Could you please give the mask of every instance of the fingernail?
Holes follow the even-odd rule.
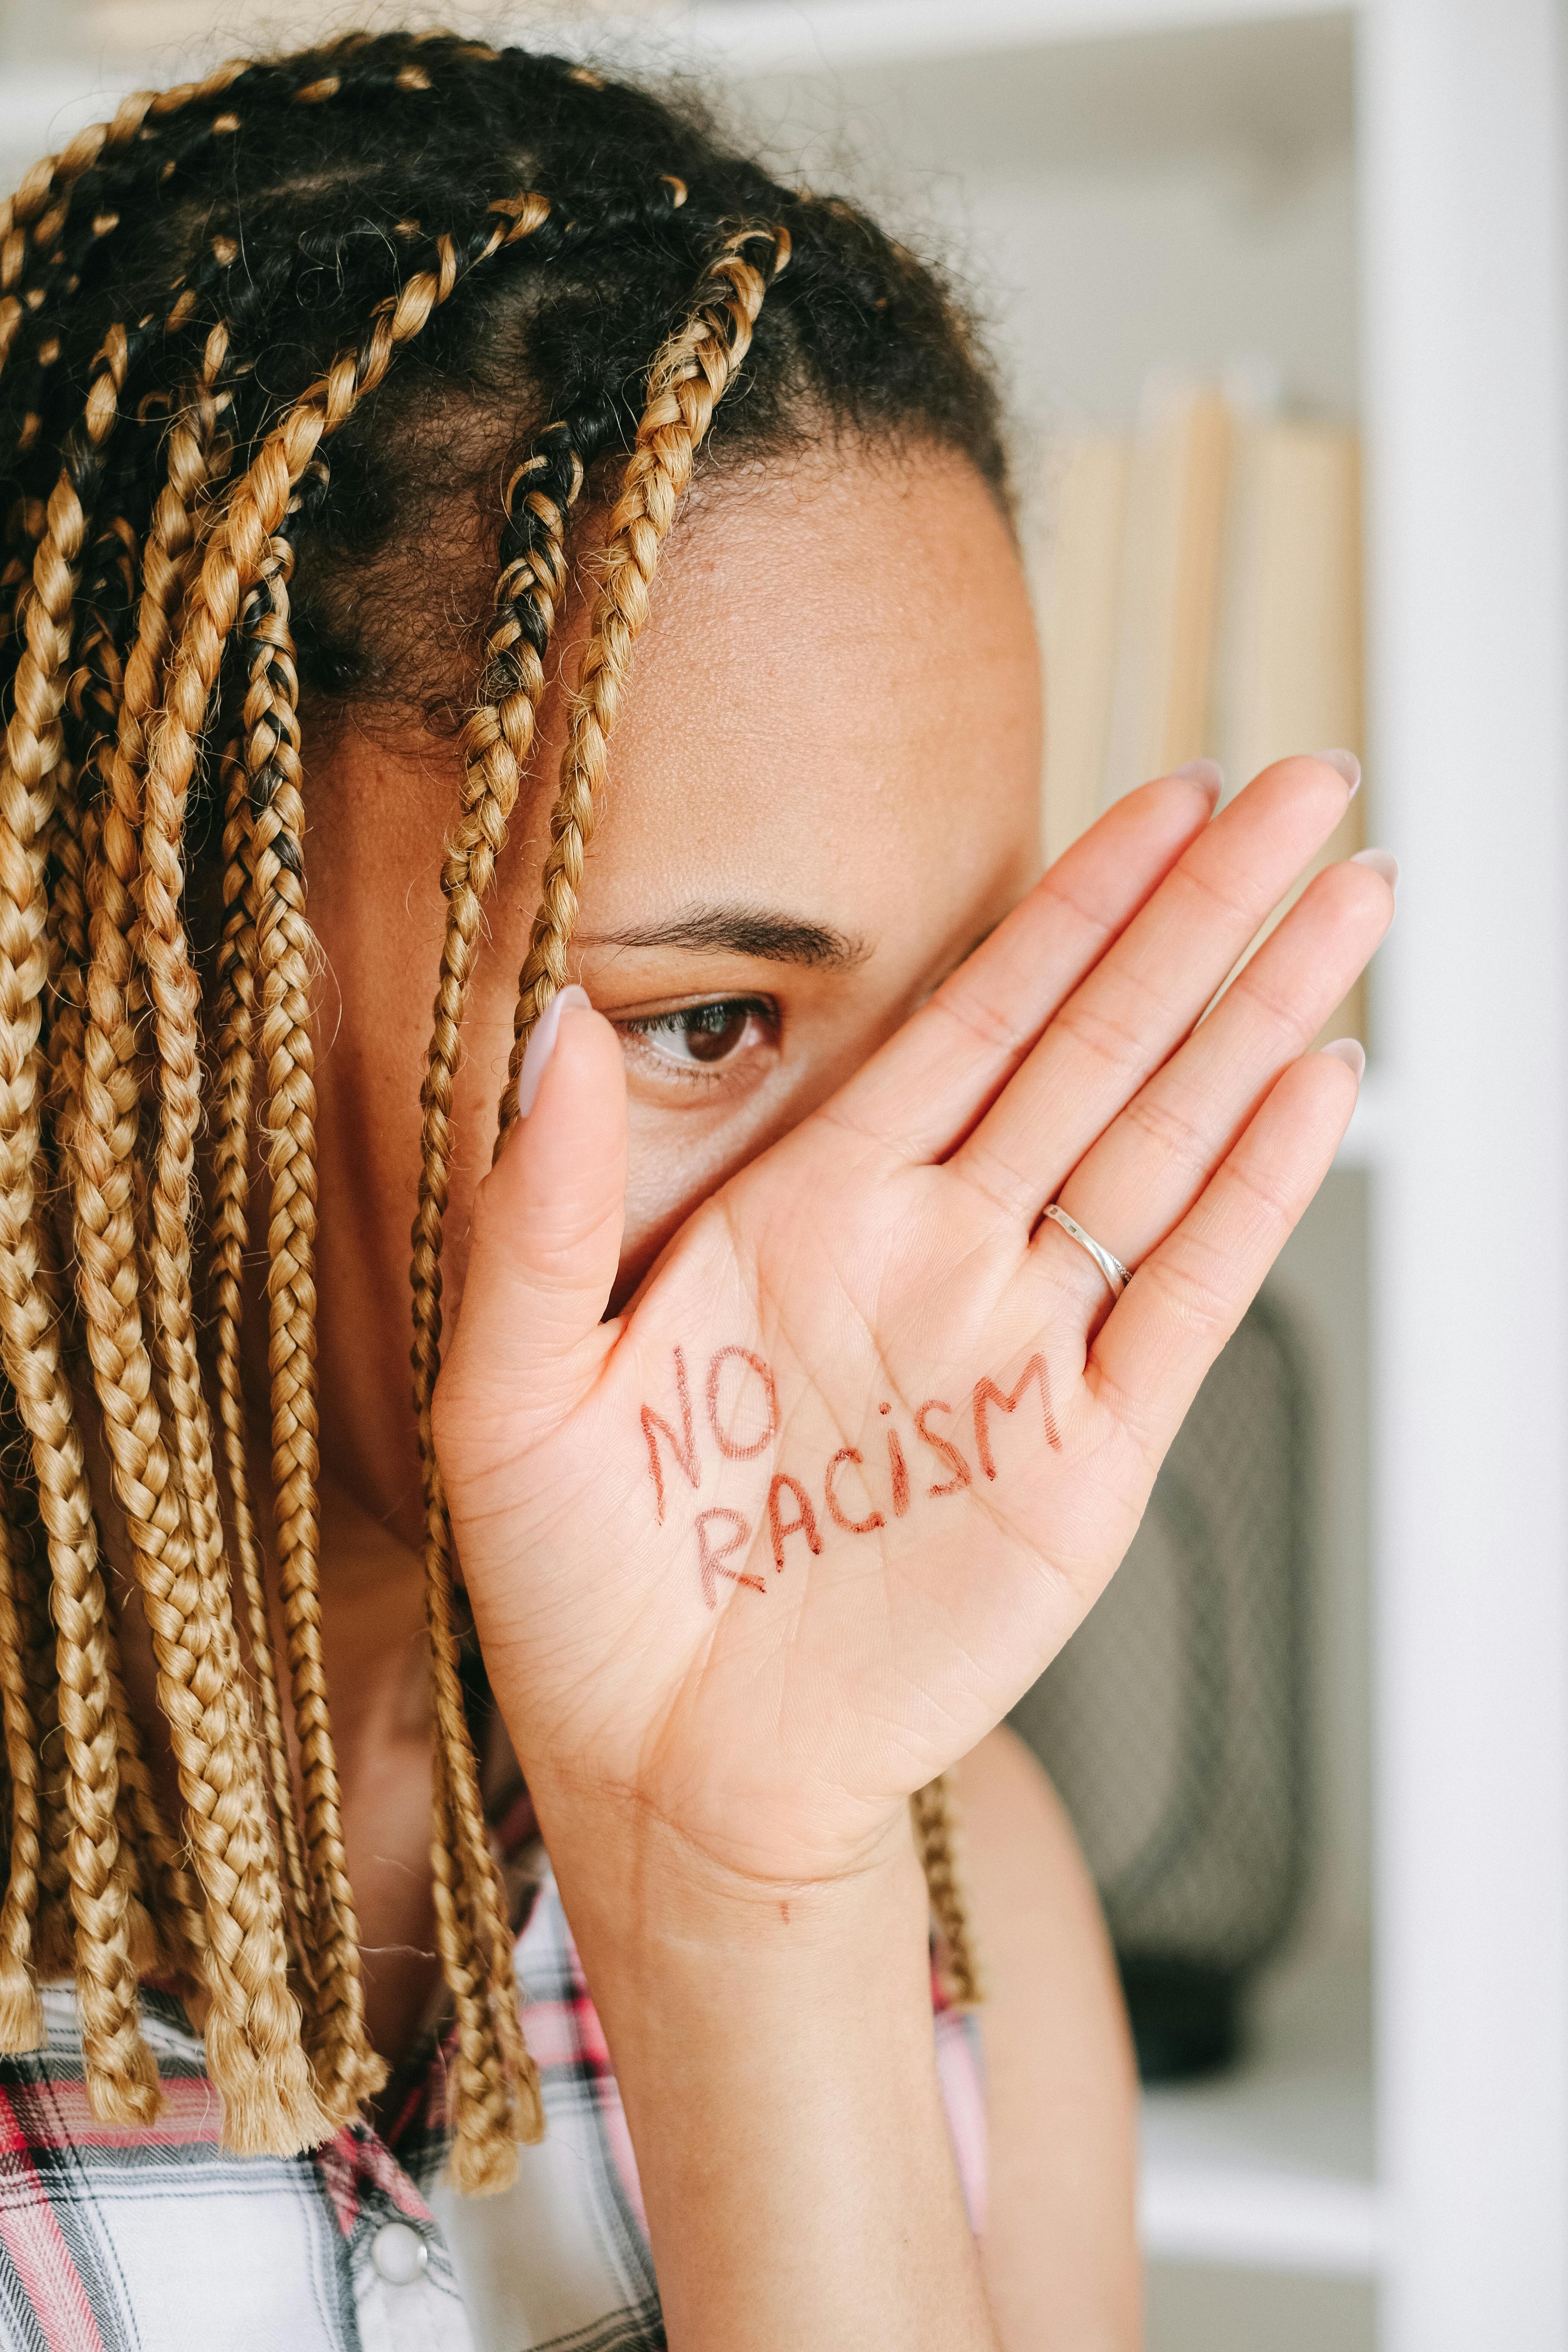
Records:
[[[1380,848],[1371,847],[1354,853],[1352,861],[1368,866],[1384,880],[1391,891],[1396,893],[1400,871],[1397,860],[1391,853]]]
[[[1358,1040],[1349,1037],[1342,1037],[1325,1045],[1321,1050],[1324,1055],[1340,1060],[1351,1070],[1359,1085],[1364,1074],[1366,1059],[1364,1049]]]
[[[1213,760],[1203,758],[1185,762],[1172,771],[1172,776],[1193,782],[1208,794],[1212,806],[1216,805],[1224,786],[1223,769]]]
[[[525,1118],[531,1113],[543,1076],[554,1048],[562,1015],[567,1007],[591,1008],[591,1001],[583,987],[572,983],[557,992],[540,1017],[531,1035],[519,1076],[518,1106],[520,1116]]]
[[[1354,753],[1346,749],[1337,748],[1319,751],[1314,755],[1319,761],[1330,766],[1340,773],[1350,788],[1350,797],[1353,798],[1360,786],[1362,776],[1361,763]]]

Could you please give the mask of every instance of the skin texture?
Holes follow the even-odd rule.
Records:
[[[912,463],[817,462],[779,480],[742,479],[689,502],[666,557],[614,752],[611,783],[588,866],[572,966],[596,1006],[616,1024],[707,1000],[760,992],[777,1001],[781,1034],[707,1073],[627,1038],[629,1183],[617,1294],[624,1297],[691,1207],[834,1091],[1018,898],[1038,871],[1039,664],[1021,576],[1005,527],[983,487],[959,461],[924,456]],[[311,762],[310,917],[327,962],[321,1078],[321,1285],[341,1311],[322,1318],[323,1450],[378,1512],[396,1495],[410,1536],[420,1507],[405,1379],[406,1311],[401,1290],[417,1161],[417,1106],[408,1078],[421,1068],[442,911],[433,858],[454,792],[450,750],[363,730],[352,722],[334,730],[321,771]],[[449,1306],[460,1306],[473,1189],[489,1163],[496,1103],[510,1050],[517,963],[534,905],[549,793],[536,792],[501,860],[489,915],[497,950],[481,961],[472,993],[454,1122],[458,1138],[444,1272]],[[849,971],[721,950],[616,945],[624,934],[656,932],[700,904],[781,910],[864,950]],[[542,711],[537,775],[552,778],[565,730],[561,696]],[[568,677],[581,641],[581,615],[561,648]],[[374,1329],[379,1381],[366,1381],[364,1339]]]
[[[536,793],[501,862],[459,1077],[447,1296],[458,1325],[437,1402],[437,1437],[461,1555],[501,1713],[530,1780],[615,2056],[642,2169],[671,2343],[686,2352],[773,2347],[1129,2347],[1138,2340],[1130,2062],[1093,1898],[1048,1790],[994,1723],[1071,1631],[1119,1559],[1180,1412],[1329,1162],[1354,1097],[1342,1063],[1298,1057],[1382,935],[1391,896],[1366,867],[1338,867],[1311,888],[1199,1038],[1160,1071],[1256,928],[1343,812],[1343,780],[1311,761],[1271,770],[1209,834],[1207,795],[1177,779],[1130,797],[1034,894],[1039,743],[1037,657],[1016,558],[984,488],[961,463],[916,450],[876,464],[842,449],[763,481],[724,480],[688,508],[661,572],[587,873],[573,964],[597,1010],[566,1013],[533,1110],[483,1186],[549,793]],[[319,1013],[325,1643],[376,2040],[395,2052],[430,1994],[426,1714],[418,1658],[418,1477],[407,1402],[405,1272],[417,1158],[416,1087],[441,929],[436,851],[456,783],[449,745],[307,712],[310,913],[324,955]],[[977,2259],[948,2156],[931,2055],[925,1894],[908,1831],[909,1790],[961,1759],[978,1941],[994,1975],[992,2216]],[[824,1466],[847,1445],[879,1477],[880,1530],[785,1534],[778,1567],[763,1496],[787,1473],[827,1525]],[[742,1347],[770,1365],[781,1424],[763,1456],[726,1457],[705,1414],[710,1361]],[[640,1408],[675,1417],[674,1348],[689,1359],[702,1492],[677,1468],[658,1518]],[[1094,1265],[1037,1213],[1060,1182],[1074,1214],[1142,1272],[1114,1319]],[[700,1586],[700,1508],[736,1510],[750,1532],[731,1564],[762,1583]],[[932,1499],[948,1465],[920,1447],[916,1409],[939,1398],[971,1475],[966,1488]],[[681,1010],[736,1001],[720,1057],[696,1064]],[[671,940],[700,905],[752,919],[751,935]],[[559,693],[543,712],[542,779],[564,729]],[[898,1429],[910,1492],[900,1514],[885,1433]],[[791,942],[757,934],[759,913],[796,925]],[[1239,1157],[1201,1211],[1204,1184],[1233,1146]]]
[[[955,1771],[965,1886],[981,1943],[986,2000],[980,2013],[986,2061],[989,2180],[983,2269],[994,2324],[1004,2347],[1059,2346],[1094,2352],[1142,2343],[1142,2279],[1134,2250],[1137,2084],[1134,2061],[1116,1972],[1099,1904],[1061,1803],[1024,1742],[1005,1727],[981,1742]]]

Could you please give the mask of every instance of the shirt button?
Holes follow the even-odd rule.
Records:
[[[390,2285],[400,2286],[414,2283],[426,2272],[428,2262],[428,2247],[416,2231],[404,2221],[389,2221],[379,2228],[372,2241],[370,2251],[373,2266],[380,2278]]]

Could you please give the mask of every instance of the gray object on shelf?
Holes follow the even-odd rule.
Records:
[[[1066,1649],[1013,1711],[1012,1720],[1050,1772],[1073,1820],[1107,1910],[1146,2079],[1195,2074],[1226,2063],[1237,2048],[1238,1997],[1247,1979],[1288,1933],[1305,1881],[1309,1844],[1306,1617],[1313,1540],[1314,1465],[1310,1382],[1289,1318],[1275,1302],[1258,1300],[1210,1373],[1162,1470],[1142,1527],[1118,1575]]]

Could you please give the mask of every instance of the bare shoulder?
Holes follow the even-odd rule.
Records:
[[[1142,2291],[1134,2231],[1136,2077],[1115,1968],[1095,1892],[1061,1801],[1026,1744],[1005,1727],[987,1738],[952,1775],[962,1832],[959,1852],[985,1994],[980,2016],[987,2065],[991,2181],[983,2253],[989,2291],[1008,2352],[1061,2344],[1079,2352],[1130,2352],[1141,2340]]]
[[[1031,1874],[1060,1869],[1069,1863],[1081,1874],[1081,1860],[1072,1829],[1056,1790],[1026,1743],[1005,1724],[980,1743],[957,1767],[951,1778],[963,1812],[966,1857],[972,1876],[987,1874],[994,1865],[1021,1867]]]

